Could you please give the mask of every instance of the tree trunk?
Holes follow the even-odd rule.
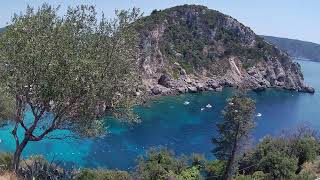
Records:
[[[29,138],[24,138],[24,139],[21,144],[20,143],[17,147],[16,145],[16,148],[13,159],[13,166],[15,173],[18,173],[20,166],[20,159],[21,155],[29,140]]]
[[[234,162],[236,149],[235,146],[232,151],[231,155],[228,160],[227,163],[225,172],[223,178],[225,180],[231,180],[232,178],[232,170]]]
[[[237,129],[234,141],[232,146],[232,150],[230,156],[229,155],[225,171],[223,176],[223,180],[231,180],[232,178],[232,172],[235,158],[236,150],[237,150],[238,138],[239,129],[240,125],[238,123],[237,128]]]

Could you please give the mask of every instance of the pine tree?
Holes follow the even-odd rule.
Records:
[[[217,159],[222,160],[226,162],[225,171],[223,177],[223,179],[227,180],[231,179],[233,170],[234,170],[235,162],[237,156],[243,147],[243,145],[249,138],[250,132],[255,126],[254,120],[255,104],[254,100],[247,98],[243,96],[235,96],[229,100],[223,112],[224,120],[220,123],[217,124],[218,131],[219,135],[211,140],[215,146],[213,153]]]

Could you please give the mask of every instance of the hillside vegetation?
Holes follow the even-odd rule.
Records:
[[[284,38],[269,36],[262,36],[265,40],[275,45],[282,50],[288,52],[290,56],[298,58],[307,59],[314,61],[320,61],[320,45],[315,43],[304,41],[292,39]]]
[[[261,37],[256,35],[251,29],[229,16],[214,10],[209,9],[205,6],[193,5],[183,5],[161,10],[155,10],[148,16],[142,18],[134,24],[140,35],[139,51],[139,59],[138,59],[145,85],[150,94],[170,94],[178,92],[193,92],[197,91],[219,89],[225,86],[246,86],[252,89],[264,89],[270,87],[275,87],[301,91],[309,91],[303,83],[303,79],[300,66],[292,62],[289,56],[274,46],[264,41]]]

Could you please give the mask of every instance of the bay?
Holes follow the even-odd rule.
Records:
[[[165,97],[160,98],[151,102],[146,106],[137,107],[135,110],[140,117],[142,122],[138,124],[130,124],[117,121],[113,119],[106,119],[108,125],[107,129],[108,133],[106,136],[92,139],[77,139],[51,140],[47,139],[39,142],[29,144],[23,154],[25,158],[38,154],[45,156],[49,161],[53,160],[66,167],[99,167],[125,169],[129,169],[135,166],[137,156],[144,155],[149,148],[163,146],[174,151],[179,155],[184,154],[188,155],[194,152],[203,154],[209,158],[213,158],[210,152],[213,147],[211,140],[212,136],[216,134],[215,124],[222,119],[221,112],[226,103],[226,101],[235,91],[231,88],[226,88],[221,92],[209,92],[193,94],[185,94],[177,96]],[[307,124],[316,129],[320,129],[320,93],[317,91],[320,90],[320,63],[307,61],[297,61],[301,64],[305,77],[305,82],[316,88],[316,94],[311,94],[301,93],[282,90],[269,89],[263,92],[256,93],[252,92],[248,93],[257,101],[257,109],[256,114],[261,113],[260,117],[256,116],[255,119],[257,126],[253,134],[253,140],[256,142],[265,135],[275,135],[286,129],[291,129],[296,127],[301,124]],[[0,151],[14,151],[14,142],[11,134],[12,126],[7,126],[0,129]],[[25,118],[31,118],[31,114],[27,114]],[[56,132],[68,134],[69,132]],[[212,107],[206,107],[209,103]]]

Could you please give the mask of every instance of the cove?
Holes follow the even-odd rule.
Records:
[[[138,124],[129,124],[111,119],[106,119],[108,126],[107,128],[108,132],[107,136],[91,139],[75,139],[51,140],[47,139],[36,143],[31,142],[25,150],[23,155],[25,158],[36,154],[40,154],[46,157],[49,161],[53,160],[60,163],[63,167],[99,167],[125,169],[130,169],[136,164],[136,158],[140,155],[144,155],[149,148],[163,146],[175,151],[178,155],[182,154],[201,153],[209,158],[213,158],[210,153],[213,147],[211,143],[211,138],[216,132],[215,124],[222,120],[221,112],[226,103],[226,99],[232,96],[233,92],[232,88],[226,88],[221,92],[209,92],[194,94],[187,94],[171,97],[163,97],[148,103],[148,106],[137,106],[135,110],[140,117],[142,122]],[[316,89],[316,93],[312,95],[310,94],[271,89],[258,93],[252,92],[248,93],[257,101],[257,109],[256,114],[261,113],[262,117],[256,117],[256,121],[257,125],[254,132],[254,140],[256,141],[267,134],[274,135],[285,129],[291,129],[302,123],[307,124],[317,129],[320,129],[320,95],[318,91],[320,90],[320,63],[305,61],[297,61],[301,64],[305,77],[305,82],[311,85]],[[5,126],[0,129],[0,137],[2,141],[0,144],[0,151],[14,151],[14,142],[11,134],[12,126]],[[206,104],[211,104],[212,108],[206,108]],[[26,118],[30,118],[30,114],[26,114]],[[186,106],[185,101],[191,102]],[[56,132],[59,133],[70,133],[68,132]]]

